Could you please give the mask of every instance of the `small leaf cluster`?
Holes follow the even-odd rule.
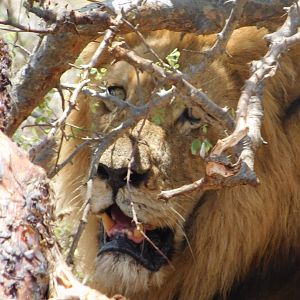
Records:
[[[174,68],[177,69],[179,69],[180,65],[179,64],[180,52],[176,47],[171,53],[166,56],[166,59],[169,65]]]
[[[201,140],[197,138],[198,139],[194,139],[191,145],[191,153],[194,155],[199,155],[199,153],[201,157],[205,157],[209,152],[212,148],[212,145],[206,137],[202,142]]]
[[[98,81],[102,80],[103,76],[106,74],[107,70],[106,68],[91,68],[89,73],[94,79]]]

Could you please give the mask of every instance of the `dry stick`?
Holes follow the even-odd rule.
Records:
[[[299,42],[299,34],[295,34],[297,29],[294,25],[295,23],[300,24],[299,14],[297,5],[295,4],[289,9],[289,15],[285,23],[278,31],[273,34],[267,35],[268,40],[270,43],[269,50],[262,60],[252,62],[252,76],[246,81],[244,90],[242,92],[237,106],[236,127],[232,135],[223,140],[219,140],[212,153],[218,155],[230,147],[232,147],[228,141],[235,140],[237,132],[248,129],[249,128],[247,120],[249,113],[252,114],[256,113],[249,111],[249,102],[252,96],[261,98],[262,93],[261,89],[262,89],[261,85],[266,78],[274,76],[278,67],[278,61],[282,53],[288,50],[288,48]],[[260,136],[260,126],[256,132],[259,136],[253,136],[252,139],[255,139],[254,150],[258,147],[262,140]],[[285,38],[287,32],[291,35],[295,35],[288,38]],[[257,106],[252,106],[251,109],[257,109]],[[261,115],[260,111],[256,112]]]
[[[135,210],[133,201],[132,200],[131,193],[130,178],[132,170],[132,165],[134,161],[134,158],[138,147],[139,139],[140,141],[140,136],[146,121],[147,117],[148,116],[145,116],[141,125],[141,126],[138,131],[136,140],[133,146],[133,149],[132,149],[130,158],[129,163],[127,168],[127,172],[126,183],[129,193],[129,198],[133,216],[133,221],[135,224],[138,231],[141,232],[143,231],[143,227],[142,223],[138,221],[137,215]]]
[[[60,139],[59,147],[58,148],[56,158],[54,169],[54,171],[58,169],[57,168],[59,161],[62,148],[63,142],[65,135],[64,133],[65,129],[65,125],[67,124],[64,124],[61,128],[62,133]],[[58,85],[57,90],[60,96],[61,100],[61,105],[63,112],[65,109],[65,98],[62,90]],[[48,174],[49,176],[49,172],[48,170]],[[58,172],[57,170],[56,172]],[[50,176],[49,178],[51,178]]]
[[[110,94],[109,95],[109,91],[99,92],[90,88],[86,88],[81,92],[84,94],[91,97],[97,98],[104,102],[104,103],[108,103],[110,102],[120,109],[123,110],[127,111],[130,115],[134,115],[139,112],[139,108],[130,103]],[[76,85],[72,84],[61,84],[61,88],[72,90],[74,89]]]
[[[29,151],[29,156],[31,161],[34,161],[35,158],[38,153],[42,151],[47,147],[48,147],[50,142],[55,136],[58,130],[64,125],[67,118],[75,107],[76,107],[76,102],[79,94],[82,89],[89,81],[90,80],[84,80],[78,84],[73,93],[72,96],[69,101],[69,105],[67,109],[62,113],[61,117],[52,124],[53,127],[44,139],[38,144],[32,147]]]
[[[167,191],[162,191],[159,195],[160,199],[168,200],[183,193],[210,188],[216,189],[225,186],[233,186],[239,184],[257,184],[258,182],[253,171],[255,151],[262,142],[260,130],[263,115],[262,104],[263,84],[266,78],[274,76],[278,66],[278,61],[282,53],[286,51],[294,45],[300,43],[300,33],[296,33],[297,27],[300,23],[299,8],[298,9],[299,2],[290,7],[287,20],[279,30],[266,36],[270,43],[269,50],[261,60],[252,62],[252,75],[246,82],[238,103],[237,115],[236,120],[237,125],[233,133],[224,139],[218,141],[211,153],[206,168],[206,173],[207,177],[201,179],[193,183],[179,188]],[[243,135],[248,137],[244,140],[245,144],[242,149],[239,160],[236,165],[230,166],[224,166],[214,159],[219,156],[227,149],[232,147],[243,140]],[[214,180],[215,175],[221,175],[222,177],[218,177]],[[228,167],[233,168],[231,171]]]
[[[83,77],[83,79],[88,78],[90,69],[91,69],[96,65],[103,53],[108,47],[112,42],[116,35],[118,31],[118,27],[121,26],[122,22],[122,16],[118,15],[115,20],[115,26],[111,26],[106,32],[101,43],[100,44],[92,57],[89,63],[86,65],[81,66],[85,71]]]
[[[124,23],[131,29],[133,30],[140,39],[147,49],[157,60],[162,66],[169,68],[171,67],[174,71],[175,69],[173,68],[169,65],[164,62],[154,50],[153,48],[149,46],[149,45],[142,34],[138,29],[138,28],[134,26],[124,18],[123,19]]]
[[[73,158],[83,149],[93,143],[95,141],[92,139],[90,140],[86,140],[82,143],[81,144],[76,146],[75,148],[68,157],[67,159],[60,163],[57,163],[53,169],[49,171],[48,172],[47,176],[49,177],[47,178],[52,178],[60,172],[67,164],[72,162]]]
[[[96,4],[90,4],[75,11],[67,10],[58,12],[50,9],[45,10],[38,7],[27,6],[28,11],[31,12],[50,23],[56,23],[58,19],[63,22],[70,21],[82,31],[88,34],[106,30],[108,24],[112,23],[110,19],[111,15],[125,11],[128,20],[134,24],[141,24],[142,31],[148,31],[162,29],[166,29],[174,31],[195,32],[199,34],[208,34],[217,32],[224,23],[224,16],[230,14],[230,7],[227,3],[235,1],[222,1],[202,0],[196,1],[192,0],[183,2],[182,0],[164,1],[160,1],[152,0],[142,1],[141,5],[137,5],[137,1],[131,1],[117,0],[113,1],[113,6],[111,0],[105,0],[101,1],[92,1]],[[252,0],[248,0],[245,13],[240,20],[240,27],[254,25],[258,22],[263,22],[268,25],[267,19],[277,20],[281,18],[283,7],[293,3],[293,0],[262,1]],[[129,31],[124,25],[121,29],[123,34]],[[134,8],[134,13],[127,13],[132,11]]]
[[[90,202],[92,195],[92,190],[93,186],[92,179],[89,179],[87,183],[86,201],[85,202],[83,206],[84,210],[75,234],[69,251],[66,259],[66,263],[70,265],[71,264],[73,264],[74,253],[78,245],[81,236],[84,230],[86,225],[88,222],[88,217],[90,210],[91,207]]]
[[[52,34],[56,33],[56,32],[55,28],[43,29],[36,29],[24,26],[13,21],[8,19],[9,20],[0,20],[0,24],[17,28],[18,29],[16,29],[1,27],[1,30],[9,31],[14,32],[27,32],[41,34]]]

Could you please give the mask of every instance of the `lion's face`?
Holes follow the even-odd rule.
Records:
[[[204,162],[198,153],[192,154],[191,147],[195,140],[208,141],[213,145],[227,134],[224,130],[205,123],[200,117],[198,109],[179,93],[167,106],[158,108],[113,142],[102,155],[98,164],[98,172],[94,179],[92,198],[92,214],[79,244],[76,267],[86,275],[92,286],[109,295],[120,293],[132,299],[212,299],[221,295],[225,296],[249,275],[250,281],[257,276],[258,287],[265,278],[264,270],[274,273],[272,269],[291,269],[282,258],[290,258],[290,248],[299,249],[299,131],[296,120],[285,122],[284,117],[299,95],[299,52],[298,48],[289,51],[283,58],[276,75],[266,83],[264,98],[265,113],[262,135],[269,145],[260,148],[255,155],[255,171],[261,183],[259,187],[240,186],[212,191],[183,194],[166,202],[158,198],[161,191],[177,188],[201,178],[204,174]],[[227,52],[201,73],[194,72],[192,67],[201,60],[200,50],[213,43],[215,38],[171,33],[164,33],[163,39],[148,40],[150,44],[162,58],[177,47],[181,52],[179,65],[189,82],[201,89],[220,106],[235,109],[245,80],[249,75],[249,61],[260,58],[267,51],[263,36],[267,31],[249,27],[235,31],[227,47]],[[65,217],[67,224],[78,224],[86,194],[82,198],[81,189],[86,182],[90,162],[91,152],[84,149],[61,172],[56,182],[59,193],[58,212],[71,211],[69,218]],[[105,81],[107,92],[135,105],[149,102],[157,89],[158,83],[146,73],[139,72],[124,62],[119,62],[109,67]],[[85,136],[87,131],[103,135],[119,125],[130,116],[124,111],[118,111],[111,103],[99,101],[95,107],[88,107],[92,100],[82,96],[78,104],[79,110],[72,113],[69,123],[88,130],[81,133]],[[72,139],[62,147],[62,159],[66,159],[83,140]],[[134,49],[141,55],[149,58],[146,50],[139,46]]]
[[[125,284],[138,290],[146,288],[150,285],[162,284],[161,275],[163,270],[172,268],[172,259],[180,249],[186,234],[185,223],[189,216],[200,195],[186,196],[179,197],[166,203],[157,197],[160,191],[192,182],[197,174],[201,175],[201,159],[192,157],[190,147],[192,140],[190,136],[184,136],[176,133],[176,129],[168,131],[146,120],[138,139],[138,132],[143,124],[142,120],[131,133],[121,138],[106,151],[100,160],[97,176],[94,182],[93,204],[93,212],[101,215],[103,228],[101,239],[101,244],[97,260],[99,274],[108,273],[113,277],[108,282],[115,284],[116,282]],[[135,214],[141,224],[142,232],[139,231],[133,219]],[[132,161],[129,183],[127,181],[129,160]],[[115,272],[110,272],[112,264],[116,268]],[[182,150],[182,155],[178,155],[178,148]]]
[[[151,117],[141,121],[131,130],[110,146],[101,157],[94,183],[92,203],[92,211],[101,217],[100,244],[97,256],[97,269],[98,279],[108,291],[136,291],[143,290],[163,284],[165,275],[174,269],[173,262],[183,249],[189,245],[189,232],[193,217],[192,212],[202,196],[201,192],[180,196],[166,203],[157,196],[161,191],[179,187],[197,180],[203,176],[203,160],[199,154],[192,154],[191,149],[192,144],[195,139],[203,140],[216,137],[215,129],[211,128],[206,132],[206,126],[197,115],[197,108],[189,105],[181,97],[177,97],[165,108],[153,112]],[[136,89],[135,70],[123,62],[119,62],[109,70],[106,80],[108,85],[107,91],[114,95],[127,96],[125,101],[135,104],[139,101]],[[144,83],[141,88],[145,103],[149,101],[154,84],[151,78],[146,74],[140,74],[140,81]],[[102,118],[106,120],[113,112],[115,107],[104,104],[100,109],[105,114]],[[159,122],[155,119],[158,113],[160,118]],[[115,116],[118,122],[121,117]],[[129,168],[130,166],[130,176],[128,181]]]

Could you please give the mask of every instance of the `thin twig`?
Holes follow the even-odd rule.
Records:
[[[84,230],[86,225],[88,222],[88,217],[90,210],[91,206],[90,202],[92,195],[92,187],[93,189],[92,183],[92,179],[89,179],[87,183],[87,187],[86,200],[83,206],[83,213],[82,217],[79,222],[76,232],[74,235],[72,243],[66,259],[66,263],[70,265],[71,264],[73,264],[74,254],[79,242],[81,236]]]
[[[52,125],[53,126],[46,137],[38,144],[32,147],[29,151],[29,156],[31,161],[34,161],[36,155],[48,147],[49,144],[55,136],[58,130],[64,125],[67,118],[69,116],[73,109],[75,109],[78,96],[83,87],[90,81],[88,80],[84,80],[78,84],[71,97],[69,101],[69,105],[62,114],[59,119],[55,121]]]
[[[83,79],[84,79],[88,78],[89,74],[89,72],[97,63],[104,52],[112,42],[116,35],[118,31],[118,27],[122,24],[122,16],[118,15],[115,20],[115,25],[110,27],[106,32],[104,36],[102,41],[93,55],[91,59],[87,65],[80,66],[84,69]]]
[[[77,230],[75,234],[67,257],[67,263],[69,264],[73,263],[74,253],[78,245],[81,236],[83,232],[88,221],[88,215],[90,211],[91,206],[90,201],[92,196],[93,184],[93,180],[91,175],[93,171],[93,159],[89,171],[87,185],[86,199],[84,205],[83,204],[84,209],[83,214],[78,226]],[[104,37],[88,64],[82,67],[84,70],[83,78],[85,82],[89,75],[90,70],[95,66],[103,54],[105,50],[112,42],[117,33],[118,28],[122,23],[120,14],[115,20],[115,26],[111,26],[106,32]]]
[[[6,28],[7,27],[3,28],[2,26],[1,30],[3,30],[15,32],[25,32],[41,34],[53,34],[56,32],[55,28],[42,29],[38,29],[32,28],[29,26],[28,27],[8,19],[9,20],[0,20],[0,24],[17,28],[18,29]]]
[[[147,119],[147,115],[146,115],[143,120],[142,124],[138,130],[136,139],[132,149],[127,171],[126,183],[129,194],[129,197],[132,214],[132,220],[140,234],[144,237],[144,239],[148,241],[153,248],[166,260],[170,266],[174,269],[174,267],[170,260],[168,258],[155,244],[147,235],[144,231],[144,227],[143,225],[138,219],[133,200],[132,199],[131,195],[130,176],[132,172],[132,165],[134,162],[135,155],[138,148],[138,145],[142,131],[145,125],[145,123]]]

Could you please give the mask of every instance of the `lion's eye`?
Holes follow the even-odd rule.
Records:
[[[180,133],[185,134],[189,134],[190,131],[194,129],[200,128],[203,122],[202,121],[200,115],[201,117],[201,112],[196,108],[192,107],[188,107],[183,110],[183,111],[175,123],[176,128],[178,129]]]
[[[194,109],[190,107],[184,110],[181,117],[186,121],[187,121],[191,124],[197,124],[201,122],[201,118],[197,115],[195,109]]]
[[[106,88],[108,89],[107,90],[110,95],[117,97],[123,100],[127,99],[126,98],[126,93],[125,89],[121,86],[110,86]]]

